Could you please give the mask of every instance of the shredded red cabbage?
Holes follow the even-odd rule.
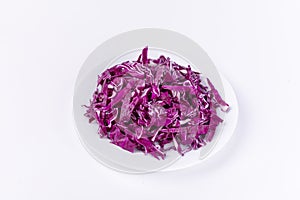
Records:
[[[156,59],[152,59],[148,58],[148,47],[145,47],[136,61],[127,61],[112,67],[104,71],[98,78],[97,88],[93,95],[89,106],[85,106],[87,109],[85,116],[89,118],[89,122],[96,122],[99,127],[98,132],[101,137],[106,137],[114,144],[130,152],[142,151],[153,156],[158,159],[164,159],[167,151],[172,149],[177,151],[182,155],[193,149],[198,149],[212,140],[217,126],[223,121],[217,114],[217,109],[220,108],[224,112],[228,110],[229,106],[221,97],[209,79],[204,79],[199,72],[192,71],[190,66],[186,67],[179,65],[163,55]]]

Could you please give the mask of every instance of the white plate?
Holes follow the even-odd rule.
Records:
[[[108,139],[100,139],[97,133],[97,126],[88,123],[88,119],[84,116],[85,110],[81,105],[87,105],[95,89],[98,75],[114,63],[127,60],[135,60],[144,46],[149,46],[149,57],[154,58],[161,54],[169,56],[172,59],[183,65],[190,64],[194,70],[199,71],[211,80],[223,98],[225,95],[223,85],[221,78],[216,68],[211,60],[201,47],[191,40],[183,35],[172,31],[159,29],[140,29],[120,34],[104,42],[91,53],[81,68],[76,81],[73,102],[73,112],[76,126],[81,142],[88,152],[98,161],[104,165],[116,170],[129,173],[146,173],[164,169],[174,164],[179,163],[178,159],[182,160],[181,156],[176,151],[169,151],[165,160],[158,160],[149,155],[145,155],[141,153],[131,153],[124,150],[115,145],[109,143]],[[223,124],[219,126],[212,142],[204,148],[198,151],[199,156],[196,160],[207,158],[213,151],[222,133]],[[222,112],[220,117],[225,118]]]

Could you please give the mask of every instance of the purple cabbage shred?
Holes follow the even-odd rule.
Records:
[[[95,122],[99,126],[98,133],[101,137],[107,138],[114,144],[130,152],[142,151],[146,154],[150,154],[158,159],[165,159],[167,151],[172,149],[177,151],[182,155],[189,151],[199,149],[213,139],[217,126],[224,121],[217,114],[218,107],[224,112],[228,111],[229,106],[222,98],[209,79],[203,78],[199,72],[192,71],[190,66],[184,67],[174,62],[162,55],[156,59],[152,59],[148,58],[148,47],[145,47],[136,61],[127,61],[116,65],[104,71],[98,78],[97,87],[88,106],[85,115],[89,119],[89,123]]]

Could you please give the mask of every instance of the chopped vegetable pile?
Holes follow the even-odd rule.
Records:
[[[146,154],[150,154],[158,159],[164,159],[167,152],[172,149],[177,151],[182,155],[191,150],[198,149],[212,140],[214,136],[216,128],[223,120],[217,114],[218,107],[225,112],[230,108],[227,103],[223,101],[218,92],[208,78],[203,78],[199,72],[192,71],[190,66],[184,67],[174,62],[162,55],[156,59],[152,59],[148,58],[148,47],[145,47],[136,61],[127,61],[116,65],[104,71],[98,78],[97,88],[94,93],[89,105],[85,106],[87,109],[85,116],[89,118],[89,122],[96,122],[99,127],[98,132],[101,137],[106,137],[114,144],[130,152],[142,151]]]

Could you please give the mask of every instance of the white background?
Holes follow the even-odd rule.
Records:
[[[0,119],[0,200],[29,199],[33,200],[44,199],[153,199],[220,199],[224,200],[243,199],[300,199],[300,141],[299,120],[300,84],[299,80],[300,56],[300,2],[296,0],[253,0],[167,1],[98,1],[32,1],[4,1],[0,0]],[[72,95],[76,76],[82,64],[92,50],[108,38],[121,32],[145,27],[167,28],[184,34],[196,41],[205,49],[218,68],[228,79],[236,91],[240,106],[240,116],[236,134],[225,148],[217,155],[201,165],[181,171],[143,175],[129,175],[116,172],[99,165],[82,147],[74,129],[72,115]]]

